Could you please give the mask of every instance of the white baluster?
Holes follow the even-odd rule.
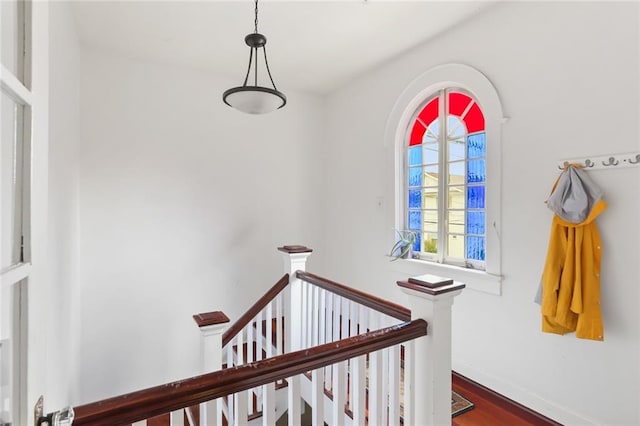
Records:
[[[390,367],[390,359],[393,355],[390,347],[383,350],[382,363],[382,393],[384,401],[384,406],[385,412],[383,415],[383,422],[388,425],[392,423],[389,419],[389,411],[388,409],[389,405],[391,388]],[[380,320],[380,328],[385,328],[391,326],[396,323],[396,319],[381,313]]]
[[[246,363],[251,363],[255,361],[255,353],[254,348],[256,340],[254,323],[255,325],[255,316],[252,322],[251,320],[246,328],[247,337],[246,342],[247,346],[247,350]],[[249,411],[253,414],[256,410],[253,397],[254,393],[252,390],[247,393]]]
[[[254,350],[254,346],[256,339],[255,327],[254,326],[255,319],[251,322],[250,322],[246,328],[247,338],[247,357],[246,362],[249,363],[256,361]]]
[[[287,390],[288,422],[289,425],[299,425],[301,418],[301,401],[300,380],[300,376],[295,376],[287,378],[288,384]]]
[[[350,320],[350,327],[349,336],[354,336],[358,335],[358,326],[359,320],[358,316],[359,310],[359,304],[354,302],[350,302],[350,310],[349,314]]]
[[[234,394],[234,426],[246,426],[248,422],[248,409],[247,402],[248,400],[247,395],[248,391],[244,391]]]
[[[316,325],[314,315],[314,292],[315,286],[308,284],[307,291],[308,291],[307,308],[307,328],[306,333],[307,339],[306,344],[306,348],[313,347],[313,334],[314,326]]]
[[[231,339],[228,344],[226,348],[227,354],[227,368],[230,368],[234,366],[234,362],[233,345],[235,339]]]
[[[400,400],[399,396],[400,382],[400,356],[399,345],[389,348],[389,408],[388,406],[389,414],[389,426],[398,426],[400,423]]]
[[[262,320],[265,316],[265,311],[264,309],[256,315],[256,352],[255,354],[256,360],[263,360],[265,357],[264,337],[265,333],[265,322]],[[251,389],[254,393],[255,391],[257,403],[256,406],[256,410],[259,411],[262,409],[262,391],[261,387]],[[253,404],[253,399],[251,399],[251,400]]]
[[[326,310],[326,306],[327,302],[326,301],[327,293],[324,289],[320,289],[319,299],[319,323],[318,344],[322,344],[326,343],[326,329],[327,321]]]
[[[271,426],[275,425],[277,419],[276,412],[276,398],[275,383],[270,383],[262,386],[262,422],[263,426]]]
[[[281,293],[276,299],[276,317],[277,315],[276,324],[276,354],[279,355],[283,354],[283,307],[282,309],[283,301],[283,296]]]
[[[283,345],[284,338],[283,319],[283,298],[286,297],[286,291],[277,296],[276,301],[276,355],[282,355],[284,350]],[[280,384],[284,382],[281,380],[276,383]]]
[[[316,369],[311,372],[312,380],[312,393],[311,404],[312,410],[311,414],[312,418],[312,426],[320,426],[324,425],[324,390],[322,369]]]
[[[291,284],[284,289],[283,306],[284,319],[283,322],[284,326],[283,353],[288,353],[293,351],[293,347],[300,349],[300,326],[301,316],[294,317],[292,306],[295,302],[297,313],[300,314],[301,299],[295,300],[293,298],[292,286]],[[297,286],[301,285],[300,280],[296,280]],[[297,296],[301,298],[301,295],[298,288]],[[295,327],[292,324],[295,320],[297,323]],[[295,333],[299,333],[296,336]]]
[[[300,346],[298,349],[308,348],[307,340],[309,335],[307,331],[308,323],[309,299],[309,284],[305,282],[301,282],[301,292],[302,296],[301,307],[302,316],[301,325]]]
[[[415,399],[414,386],[413,382],[415,377],[415,372],[414,341],[404,343],[404,367],[403,371],[404,375],[404,387],[402,403],[403,405],[403,417],[405,425],[415,424],[415,414],[414,409]]]
[[[184,412],[182,409],[175,411],[170,412],[170,426],[184,426]]]
[[[369,420],[369,425],[374,426],[382,425],[383,423],[384,405],[385,401],[382,396],[382,354],[380,350],[369,354],[368,378]],[[370,326],[373,331],[379,329],[380,314],[376,312],[370,316]],[[406,425],[410,424],[405,422]]]
[[[333,382],[332,393],[333,397],[332,412],[332,421],[331,426],[345,426],[345,416],[346,392],[346,361],[333,364]]]
[[[196,423],[195,419],[192,412],[191,407],[188,407],[184,409],[184,410],[187,421],[187,425],[190,426],[198,426]]]
[[[266,350],[266,354],[267,358],[274,356],[273,339],[272,341],[273,335],[273,306],[271,302],[269,302],[266,307],[265,319],[266,321],[266,336],[265,340]]]
[[[350,405],[353,415],[353,421],[355,425],[364,425],[365,423],[365,369],[366,360],[364,355],[351,359],[352,368],[351,369],[352,374],[351,381],[353,383],[352,390],[350,397]]]
[[[347,298],[342,298],[341,319],[341,339],[346,339],[349,335],[349,328],[350,316],[349,314],[350,310],[349,306],[350,302]]]
[[[131,425],[132,426],[147,426],[147,420],[143,420],[136,422]]]
[[[333,335],[332,337],[333,327],[332,321],[333,317],[333,303],[334,295],[327,291],[325,294],[326,303],[325,322],[324,343],[328,343],[333,341]],[[324,367],[324,389],[331,390],[332,370],[331,366]]]
[[[359,334],[363,334],[368,332],[369,330],[369,317],[370,309],[362,305],[360,305],[359,314]]]
[[[333,311],[333,324],[332,341],[340,340],[341,326],[341,314],[342,298],[337,295],[333,295],[334,302],[333,304],[334,308]],[[330,387],[332,394],[335,387],[335,381],[333,378],[335,375],[335,369],[331,368],[332,379],[330,382]]]
[[[358,318],[359,304],[351,301],[349,303],[349,337],[356,336],[358,333]],[[352,359],[348,362],[349,368],[349,393],[348,391],[349,405],[350,409],[353,410],[354,384],[354,360]]]
[[[263,350],[264,323],[263,320],[263,311],[261,311],[255,316],[256,326],[256,346],[255,359],[260,360],[264,359]]]
[[[236,336],[236,365],[240,365],[244,364],[244,337],[243,339],[244,330],[241,330]]]
[[[228,395],[227,400],[227,424],[232,426],[235,422],[236,412],[235,408],[236,404],[236,395],[232,394],[233,395]]]
[[[382,359],[382,367],[381,371],[382,375],[381,382],[381,391],[383,402],[382,408],[384,411],[382,415],[382,420],[383,424],[388,425],[388,415],[389,393],[389,348],[386,348],[381,351]]]
[[[313,298],[312,329],[312,335],[311,346],[317,346],[319,342],[320,308],[320,288],[314,285],[313,292]]]

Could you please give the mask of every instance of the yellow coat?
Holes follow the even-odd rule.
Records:
[[[555,214],[553,219],[547,257],[542,278],[542,330],[549,333],[564,334],[575,331],[577,337],[587,339],[602,341],[604,336],[602,316],[600,306],[600,289],[601,239],[595,220],[607,207],[604,201],[598,200],[593,206],[587,218],[582,223],[572,223],[564,220]]]

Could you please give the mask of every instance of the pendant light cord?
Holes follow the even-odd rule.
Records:
[[[255,18],[254,23],[255,33],[258,33],[258,0],[255,0]]]

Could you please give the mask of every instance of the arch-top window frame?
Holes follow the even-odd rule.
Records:
[[[409,124],[405,138],[404,173],[405,193],[408,197],[407,214],[404,227],[416,233],[416,240],[414,244],[414,256],[423,259],[481,270],[485,270],[485,188],[486,182],[485,145],[485,121],[481,108],[471,94],[460,88],[448,88],[431,95],[422,107],[417,110]]]
[[[417,113],[425,106],[427,101],[440,92],[454,88],[469,94],[480,107],[484,116],[486,141],[486,177],[485,209],[486,237],[484,271],[464,267],[464,264],[455,265],[442,263],[442,258],[412,259],[397,262],[405,273],[416,274],[428,273],[449,277],[466,283],[468,287],[499,295],[501,291],[501,246],[500,242],[501,208],[501,126],[505,120],[497,91],[487,77],[477,70],[467,65],[455,64],[446,64],[431,69],[414,80],[401,94],[392,111],[386,126],[385,143],[394,145],[395,155],[395,226],[398,230],[407,228],[408,205],[405,169],[408,141],[407,137]]]

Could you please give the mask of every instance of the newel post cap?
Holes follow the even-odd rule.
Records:
[[[451,299],[459,294],[467,285],[450,279],[432,275],[423,275],[416,277],[411,277],[404,281],[398,281],[397,284],[407,294],[431,300]]]
[[[289,254],[306,253],[310,253],[314,250],[303,245],[283,245],[282,247],[278,247],[278,250],[285,253]]]
[[[221,334],[226,327],[230,320],[222,311],[212,311],[214,312],[201,313],[192,316],[194,320],[203,334],[214,333],[219,333]]]

